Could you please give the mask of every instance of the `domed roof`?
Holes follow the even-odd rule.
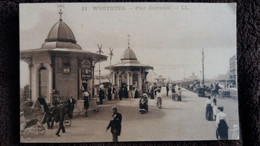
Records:
[[[74,35],[72,31],[67,24],[66,24],[61,20],[59,21],[54,25],[50,31],[46,40],[44,40],[50,42],[55,41],[62,41],[76,43],[76,41]]]
[[[81,47],[77,44],[76,43],[75,37],[72,31],[67,24],[62,21],[62,19],[60,19],[51,29],[46,39],[45,38],[45,42],[42,46],[43,49],[47,49],[62,48],[69,48],[80,49],[81,51]]]
[[[137,60],[136,56],[133,50],[128,47],[125,51],[121,59],[122,60]]]

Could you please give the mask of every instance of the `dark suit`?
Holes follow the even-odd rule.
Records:
[[[121,127],[122,115],[119,113],[114,114],[112,115],[112,119],[109,123],[107,127],[107,129],[111,128],[111,132],[113,136],[113,142],[117,142],[118,141],[118,137],[121,133]]]
[[[166,87],[167,96],[168,96],[169,88],[168,84]]]
[[[65,105],[61,104],[59,105],[58,105],[56,110],[57,114],[56,112],[57,116],[58,119],[59,117],[59,127],[56,133],[56,135],[60,136],[59,135],[61,129],[64,134],[65,132],[65,128],[63,123],[65,114]]]
[[[73,118],[73,114],[74,106],[76,102],[74,98],[68,100],[68,105],[69,115],[70,119]]]
[[[99,93],[100,104],[103,104],[104,95],[104,91],[105,90],[101,89],[100,88]]]
[[[112,91],[111,87],[108,87],[108,91],[107,89],[108,95],[108,100],[111,100],[112,99],[112,95],[111,91]]]

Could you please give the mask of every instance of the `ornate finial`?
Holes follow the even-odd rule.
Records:
[[[128,48],[130,48],[130,35],[128,33],[128,40],[127,38],[128,44]]]
[[[57,7],[59,8],[59,12],[58,12],[60,16],[60,21],[62,21],[62,15],[63,13],[61,8],[64,8],[64,5],[62,4],[58,4]]]
[[[103,53],[102,49],[102,45],[98,46],[100,45],[97,44],[99,51],[97,51],[97,53],[102,54]]]
[[[109,48],[110,52],[109,54],[111,57],[115,54],[113,54],[113,49]]]

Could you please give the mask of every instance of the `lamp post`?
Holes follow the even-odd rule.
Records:
[[[100,45],[97,44],[99,50],[96,52],[99,53],[101,55],[103,53],[102,49],[102,45],[98,46]],[[101,74],[100,65],[100,60],[99,63],[99,86],[100,84],[100,78]],[[93,76],[93,78],[94,78],[94,77]]]
[[[109,79],[110,81],[112,77],[111,63],[113,54],[113,49],[109,48],[110,52],[109,54],[110,56],[110,74]],[[111,81],[111,82],[112,82],[113,81]]]

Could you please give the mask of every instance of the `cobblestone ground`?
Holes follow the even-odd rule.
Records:
[[[106,133],[106,127],[112,114],[111,106],[117,105],[119,109],[117,110],[123,115],[121,136],[119,136],[119,141],[168,141],[191,140],[216,140],[215,132],[216,130],[215,121],[207,121],[205,118],[205,110],[204,106],[206,98],[199,97],[194,93],[183,89],[182,101],[172,101],[170,92],[168,98],[165,93],[165,88],[162,88],[163,94],[162,109],[158,109],[156,106],[156,99],[149,99],[148,103],[149,105],[149,112],[144,114],[139,114],[138,107],[139,99],[134,99],[132,98],[114,101],[105,101],[103,105],[100,105],[100,112],[89,111],[89,117],[84,117],[83,114],[73,118],[71,126],[66,128],[66,133],[61,133],[59,138],[55,134],[57,126],[51,130],[48,129],[44,135],[34,134],[29,138],[21,138],[21,142],[60,142],[112,142],[112,136],[109,130]],[[230,99],[218,99],[218,105],[223,105],[225,113],[227,113],[229,120],[229,128],[230,126],[229,134],[231,138],[232,125],[238,124],[238,104],[236,100]]]

